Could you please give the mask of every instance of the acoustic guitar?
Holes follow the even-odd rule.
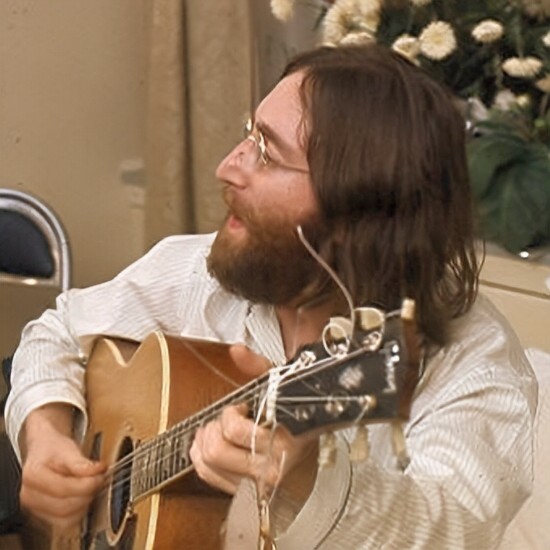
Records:
[[[89,423],[83,446],[87,455],[110,464],[107,485],[91,506],[80,529],[68,534],[53,534],[51,550],[143,550],[216,549],[222,547],[221,532],[231,498],[207,487],[194,474],[189,452],[196,430],[228,405],[247,402],[251,417],[282,425],[295,435],[311,431],[328,432],[351,425],[375,422],[389,422],[398,426],[408,418],[411,399],[418,378],[419,352],[415,328],[411,317],[398,311],[383,317],[380,328],[345,335],[340,329],[324,335],[322,342],[302,349],[296,359],[287,365],[253,380],[247,379],[232,362],[226,344],[172,337],[156,332],[139,344],[108,338],[98,339],[86,369],[86,381]]]

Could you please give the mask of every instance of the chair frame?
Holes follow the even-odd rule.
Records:
[[[71,283],[71,255],[69,243],[66,231],[58,217],[49,206],[39,199],[28,193],[12,189],[0,188],[0,208],[20,213],[36,224],[43,234],[47,241],[54,261],[54,271],[51,277],[47,278],[41,277],[23,276],[5,273],[0,271],[0,283],[10,283],[36,286],[57,287],[62,291],[69,290]]]

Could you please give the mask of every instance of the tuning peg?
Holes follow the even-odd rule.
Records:
[[[365,350],[374,351],[379,349],[383,339],[385,323],[385,317],[384,312],[377,308],[369,307],[359,307],[354,310],[355,316],[354,338]]]
[[[334,357],[345,355],[349,350],[350,344],[350,340],[353,330],[353,328],[350,320],[344,317],[331,317],[327,325],[324,327],[321,340],[322,340],[325,350],[329,356]]]
[[[403,431],[402,424],[399,422],[391,422],[392,434],[392,442],[394,453],[397,459],[397,463],[400,469],[403,471],[406,469],[410,462],[410,458],[407,451],[406,444],[406,440]]]
[[[319,445],[319,454],[318,463],[321,468],[334,465],[336,458],[336,440],[335,435],[331,432],[329,432],[321,435]]]
[[[369,454],[369,446],[368,431],[365,426],[359,426],[356,431],[355,437],[350,446],[350,461],[355,463],[364,461],[368,458]]]

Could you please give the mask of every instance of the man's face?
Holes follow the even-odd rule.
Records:
[[[298,91],[303,76],[298,72],[283,79],[261,103],[255,113],[250,135],[234,148],[218,167],[216,175],[225,184],[224,199],[228,207],[227,217],[215,240],[208,261],[209,270],[225,288],[253,301],[286,306],[300,296],[317,271],[317,266],[297,238],[296,225],[303,225],[307,235],[311,235],[317,216],[317,207],[312,188],[304,146],[306,139],[302,122],[302,108]]]

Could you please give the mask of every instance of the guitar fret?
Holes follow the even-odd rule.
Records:
[[[133,474],[131,478],[131,494],[133,498],[141,492],[142,478],[142,468],[141,464],[143,459],[142,455],[135,455],[133,462]]]
[[[170,438],[165,438],[164,450],[163,463],[163,475],[164,481],[169,479],[172,475],[171,463],[172,449],[172,442]]]
[[[161,469],[160,452],[161,448],[159,439],[153,448],[155,449],[154,454],[153,477],[154,486],[159,485],[161,480],[160,479]]]
[[[155,468],[154,470],[155,462],[155,453],[156,445],[154,444],[150,446],[147,464],[146,486],[146,490],[148,490],[154,486],[154,482]]]

